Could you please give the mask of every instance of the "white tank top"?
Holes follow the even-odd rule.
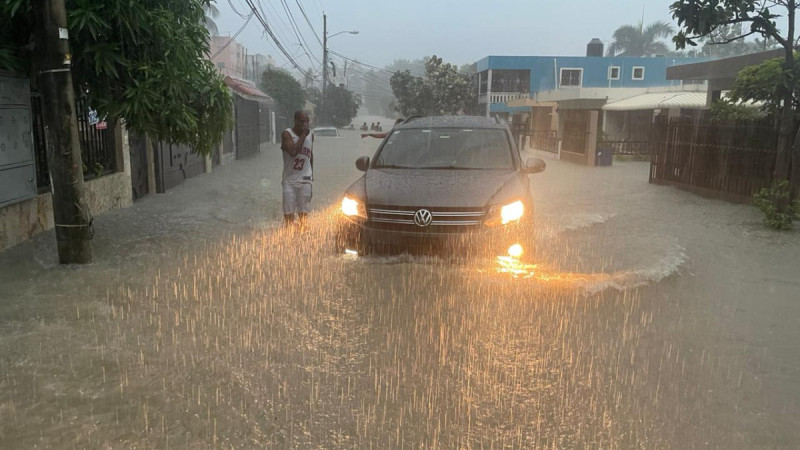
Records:
[[[299,183],[312,183],[313,177],[311,162],[311,158],[313,151],[313,143],[312,136],[310,133],[305,139],[301,152],[293,157],[287,151],[282,151],[284,165],[282,178],[283,182],[296,184]],[[286,129],[290,134],[294,145],[298,142],[299,137],[291,128]]]

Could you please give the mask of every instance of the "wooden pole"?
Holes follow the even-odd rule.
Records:
[[[70,72],[71,62],[64,0],[32,0],[32,8],[35,18],[35,37],[39,85],[43,102],[43,119],[47,161],[51,179],[54,220],[59,260],[61,264],[86,264],[92,261],[90,215],[84,199],[83,172],[72,77]]]

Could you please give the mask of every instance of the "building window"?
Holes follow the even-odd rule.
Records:
[[[618,66],[610,66],[608,70],[608,79],[611,80],[619,80],[620,78],[620,67]]]
[[[491,88],[492,92],[527,93],[530,87],[530,70],[505,70],[493,69],[492,74],[492,84]]]
[[[635,80],[643,80],[644,78],[645,72],[645,68],[641,66],[634,66],[632,70],[632,79]]]
[[[582,75],[583,69],[562,68],[560,74],[560,87],[582,87]]]

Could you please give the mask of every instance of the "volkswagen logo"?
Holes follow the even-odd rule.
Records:
[[[426,227],[430,225],[432,220],[432,215],[430,211],[426,209],[421,209],[416,211],[414,215],[414,223],[420,227]]]

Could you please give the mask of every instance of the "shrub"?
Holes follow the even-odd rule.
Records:
[[[788,230],[792,229],[794,220],[800,219],[800,200],[790,201],[790,190],[788,181],[784,180],[773,184],[770,188],[764,188],[754,195],[754,205],[758,207],[765,215],[765,224],[771,228],[779,230]]]

